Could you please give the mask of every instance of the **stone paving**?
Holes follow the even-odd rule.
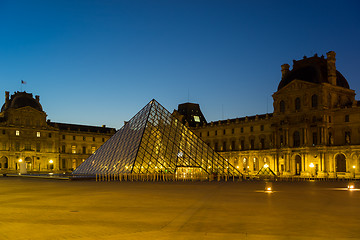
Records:
[[[360,191],[346,191],[347,182],[274,182],[274,193],[264,193],[264,182],[135,182],[105,182],[34,179],[15,177],[0,177],[0,239],[197,239],[344,239],[360,239]]]

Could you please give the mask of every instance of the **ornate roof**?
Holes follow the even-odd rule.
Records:
[[[43,111],[41,104],[40,104],[37,95],[35,100],[32,94],[30,93],[26,93],[25,91],[23,92],[15,92],[13,95],[12,94],[10,99],[6,99],[1,109],[2,112],[9,109],[16,109],[24,107],[29,106],[39,111]]]
[[[324,56],[318,57],[316,53],[315,56],[308,58],[304,57],[304,59],[296,61],[295,59],[293,62],[293,69],[285,74],[285,75],[278,85],[278,91],[284,87],[291,82],[296,79],[318,84],[325,83],[329,83],[328,77],[327,64],[328,60],[323,57]],[[336,71],[336,84],[337,86],[349,89],[349,85],[347,81],[343,75],[338,71]]]

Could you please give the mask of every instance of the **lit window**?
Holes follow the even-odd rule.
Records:
[[[75,154],[76,154],[76,146],[72,146],[72,153]]]
[[[16,136],[19,136],[20,135],[20,131],[18,130],[16,130]]]
[[[91,149],[92,153],[94,153],[96,149],[97,148],[93,147]]]
[[[40,132],[37,132],[36,135],[38,137],[40,137]]]
[[[194,121],[196,122],[200,122],[200,117],[198,116],[194,116]]]

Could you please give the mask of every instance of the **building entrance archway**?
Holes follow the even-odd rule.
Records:
[[[28,170],[32,170],[32,158],[28,157],[25,158],[26,169]]]
[[[2,156],[4,157],[1,157],[0,162],[0,169],[7,169],[8,167],[8,158],[6,156]]]
[[[336,155],[335,159],[336,163],[336,172],[346,172],[346,158],[344,154],[340,154]]]

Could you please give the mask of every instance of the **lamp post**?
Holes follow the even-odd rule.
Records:
[[[311,177],[314,177],[314,171],[313,173],[314,169],[314,165],[315,164],[311,163],[309,164]]]
[[[356,175],[355,170],[356,172],[356,167],[354,164],[352,167],[353,171],[352,169],[353,173],[353,177],[355,180]]]
[[[50,158],[49,163],[50,170],[53,170],[53,160],[51,159]]]

